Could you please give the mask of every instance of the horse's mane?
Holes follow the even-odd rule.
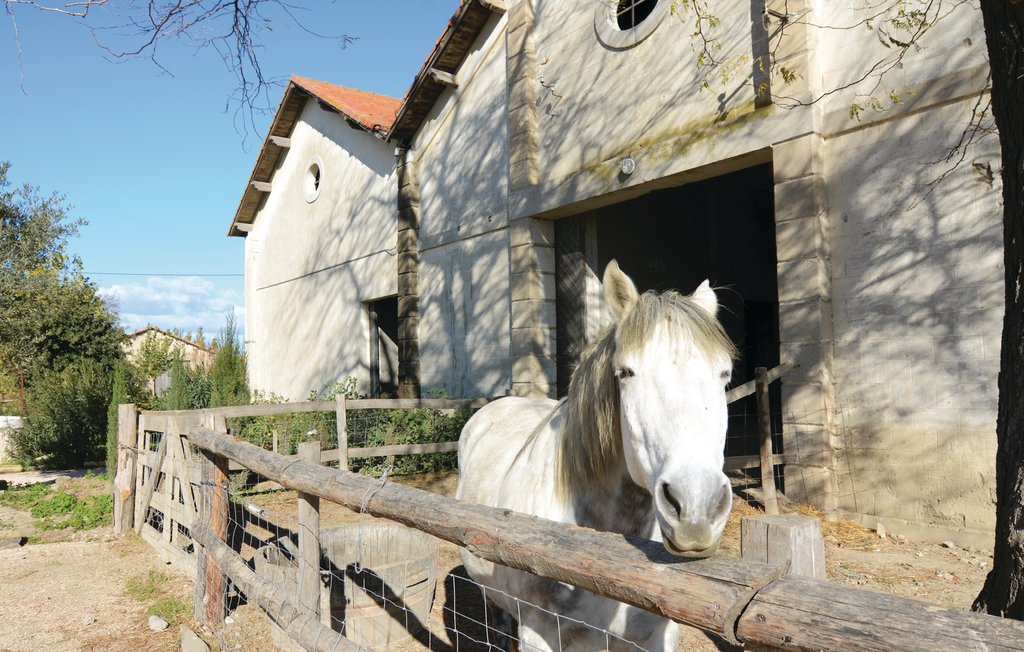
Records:
[[[623,457],[619,410],[618,389],[613,366],[617,346],[625,351],[635,350],[645,345],[659,323],[668,327],[673,337],[690,339],[697,348],[708,356],[724,355],[734,359],[738,352],[717,320],[689,297],[674,291],[659,293],[649,291],[644,293],[618,323],[609,327],[582,353],[580,362],[572,376],[565,401],[566,411],[559,439],[556,464],[556,489],[563,496],[568,496],[572,489],[597,488],[619,465]]]

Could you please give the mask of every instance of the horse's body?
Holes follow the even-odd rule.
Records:
[[[458,499],[515,510],[553,520],[662,541],[669,552],[686,557],[707,556],[715,551],[732,502],[729,484],[722,471],[726,416],[724,388],[730,374],[734,350],[714,316],[716,307],[714,292],[704,283],[690,298],[673,293],[638,295],[634,286],[613,261],[604,275],[605,293],[617,322],[582,357],[565,400],[506,398],[484,407],[468,422],[460,438]],[[472,579],[489,588],[485,596],[518,620],[521,650],[565,650],[634,649],[627,641],[649,650],[673,650],[678,633],[672,621],[572,587],[493,564],[462,550],[462,558]]]

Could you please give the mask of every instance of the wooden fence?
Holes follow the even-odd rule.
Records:
[[[309,649],[357,649],[353,643],[320,624],[316,611],[298,597],[275,595],[274,587],[253,573],[225,542],[227,514],[223,493],[228,459],[305,496],[323,499],[409,526],[468,549],[484,559],[589,590],[718,635],[754,650],[1024,650],[1024,623],[952,609],[785,573],[788,567],[823,568],[820,538],[809,540],[806,530],[787,528],[784,517],[772,517],[759,528],[760,540],[752,547],[754,556],[766,555],[767,562],[725,558],[685,561],[667,555],[658,543],[551,522],[525,514],[465,503],[393,483],[382,485],[373,478],[275,454],[197,425],[186,432],[187,441],[203,451],[208,495],[201,503],[205,511],[193,534],[206,561],[195,569],[203,590],[196,593],[196,609],[211,625],[224,617],[222,606],[211,612],[209,605],[225,605],[224,574],[273,616],[290,635]],[[299,527],[301,533],[316,530],[308,523]]]

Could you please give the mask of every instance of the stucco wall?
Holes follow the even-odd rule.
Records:
[[[247,324],[252,388],[294,399],[304,398],[310,390],[355,375],[363,392],[369,388],[369,325],[363,302],[397,293],[395,249],[396,215],[393,148],[363,131],[349,127],[339,115],[328,112],[309,101],[291,135],[291,146],[272,179],[272,190],[247,239]],[[302,178],[314,156],[322,162],[321,191],[315,202],[307,203],[302,190]]]
[[[999,167],[998,145],[993,137],[968,149],[965,162],[938,182],[945,167],[927,163],[942,159],[959,138],[970,117],[973,101],[967,100],[825,141],[829,168],[829,225],[832,238],[832,276],[837,424],[840,438],[836,469],[838,506],[842,511],[980,532],[985,540],[992,525],[998,367],[1003,297],[1001,208],[998,175],[988,176],[989,166]]]
[[[500,396],[511,386],[508,231],[507,226],[508,159],[506,121],[505,64],[505,39],[502,17],[492,18],[457,73],[458,87],[446,94],[416,137],[411,149],[416,161],[421,196],[419,290],[421,383],[424,394],[437,389],[453,397]]]

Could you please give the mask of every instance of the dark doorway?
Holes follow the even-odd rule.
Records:
[[[654,191],[639,198],[593,211],[584,218],[569,218],[556,224],[557,279],[558,369],[558,391],[563,392],[582,345],[577,334],[584,306],[579,289],[570,282],[583,264],[590,268],[584,271],[599,278],[608,262],[615,258],[641,291],[675,289],[688,293],[707,277],[718,292],[720,321],[741,352],[733,372],[733,385],[751,380],[758,365],[770,368],[779,365],[779,338],[772,166],[765,164],[680,187]],[[726,453],[730,456],[758,453],[756,406],[753,397],[730,405],[730,422]],[[775,406],[781,405],[777,382],[771,398]],[[781,432],[781,414],[775,409],[775,432]],[[582,235],[589,227],[593,232],[589,238]]]
[[[397,297],[388,297],[366,303],[369,321],[370,347],[370,396],[374,398],[392,398],[398,396],[398,363],[397,359],[398,323],[398,312]]]

